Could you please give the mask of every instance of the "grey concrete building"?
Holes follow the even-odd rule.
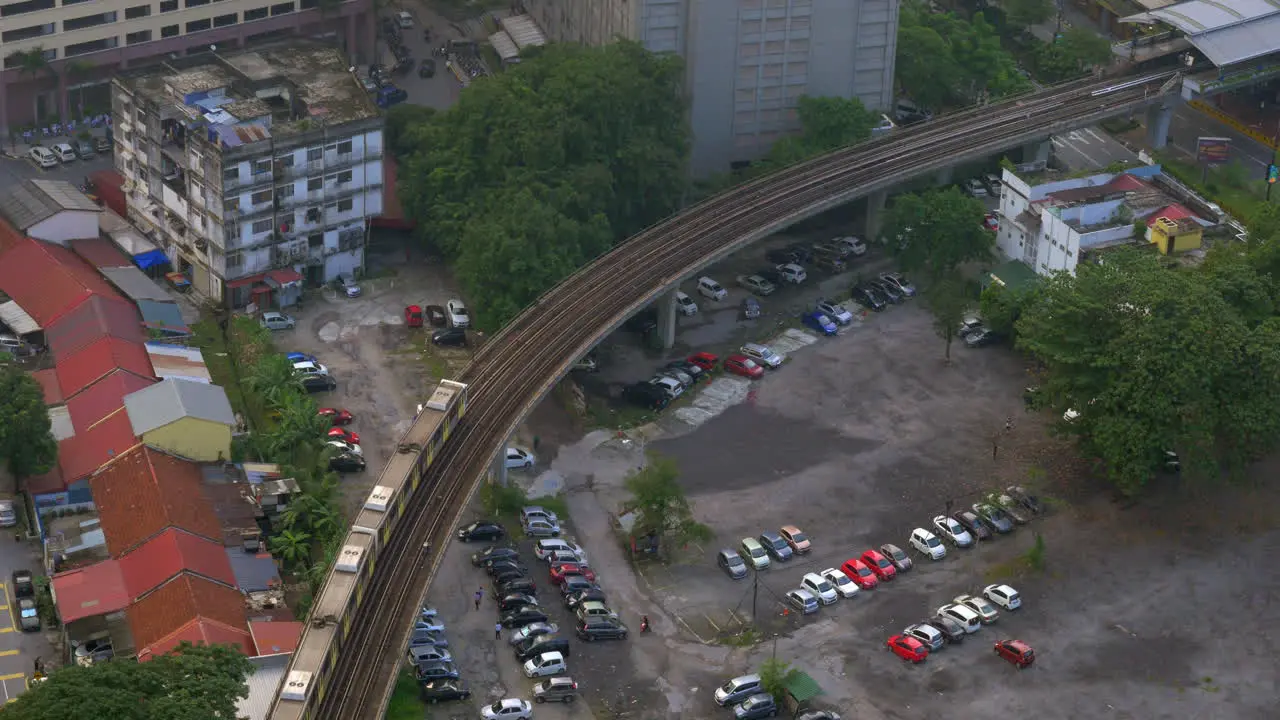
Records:
[[[674,52],[685,58],[690,99],[690,120],[694,135],[691,164],[694,176],[704,176],[761,157],[781,135],[799,129],[794,107],[801,95],[855,97],[871,108],[886,109],[892,102],[899,0],[523,0],[526,8],[552,40],[601,44],[620,37],[635,40],[654,52]]]

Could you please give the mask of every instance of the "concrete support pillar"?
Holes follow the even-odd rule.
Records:
[[[1035,141],[1025,144],[1022,148],[1022,162],[1029,163],[1047,164],[1050,156],[1051,146],[1050,140],[1047,138],[1041,140]]]
[[[358,18],[354,13],[345,17],[345,43],[349,61],[353,64],[359,64],[360,46],[357,22]]]
[[[866,197],[866,205],[864,235],[863,240],[868,243],[878,242],[880,233],[883,215],[888,195],[887,191],[878,191]]]
[[[506,486],[508,482],[506,463],[506,445],[504,445],[495,458],[491,468],[494,483],[500,486]]]
[[[671,290],[657,302],[658,318],[657,338],[662,349],[669,349],[674,347],[677,316],[676,290]]]
[[[371,11],[361,16],[361,44],[358,49],[359,64],[369,64],[375,62],[377,58],[377,16]]]
[[[10,123],[10,109],[8,101],[8,81],[0,74],[0,133],[3,133],[3,139],[8,140],[11,132],[16,131],[17,128]]]
[[[947,167],[938,171],[935,175],[934,185],[944,186],[951,184],[953,181],[954,167]]]
[[[1168,141],[1174,107],[1172,101],[1165,101],[1147,108],[1147,140],[1151,147],[1158,149],[1165,147]]]
[[[69,110],[68,73],[65,62],[62,67],[57,71],[57,105],[60,122],[65,122],[71,117]]]

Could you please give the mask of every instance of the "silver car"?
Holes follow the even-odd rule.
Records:
[[[785,357],[775,352],[766,345],[755,343],[747,343],[740,348],[740,352],[749,358],[770,368],[776,369],[781,366]]]

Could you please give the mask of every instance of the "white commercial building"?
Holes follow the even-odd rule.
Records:
[[[795,109],[801,95],[858,98],[869,108],[883,110],[892,104],[898,17],[898,0],[524,0],[524,4],[552,40],[599,45],[621,38],[633,39],[651,51],[676,53],[685,60],[693,141],[690,166],[695,177],[703,177],[760,158],[782,136],[800,129]]]
[[[269,289],[331,281],[343,273],[359,273],[363,267],[368,220],[383,211],[383,117],[337,48],[306,42],[223,56],[213,53],[165,63],[115,78],[112,96],[116,166],[123,176],[130,216],[167,254],[174,269],[187,275],[199,293],[240,306]]]

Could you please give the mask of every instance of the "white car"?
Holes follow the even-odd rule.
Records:
[[[974,539],[970,533],[954,519],[944,515],[940,515],[933,518],[933,524],[941,536],[959,548],[973,547]]]
[[[505,455],[505,467],[508,469],[531,469],[536,463],[536,456],[529,452],[521,448],[515,447],[507,447]]]
[[[819,603],[815,595],[806,589],[797,589],[786,592],[786,601],[795,609],[805,615],[817,612],[819,609]]]
[[[540,506],[526,506],[521,509],[520,518],[522,523],[526,522],[530,519],[535,518],[540,518],[554,523],[558,523],[558,517],[555,513]]]
[[[311,361],[301,361],[293,364],[294,371],[300,375],[329,375],[327,367],[317,362]]]
[[[57,155],[48,149],[42,146],[34,146],[29,151],[29,156],[32,161],[36,163],[39,167],[46,168],[56,167],[59,163]]]
[[[402,29],[409,29],[413,27],[414,21],[412,14],[406,11],[400,11],[396,17],[396,24]]]
[[[776,353],[766,345],[755,343],[747,343],[740,348],[741,353],[754,361],[767,367],[776,369],[784,362],[785,356]]]
[[[697,284],[698,293],[712,300],[719,301],[724,299],[727,295],[727,291],[716,281],[708,277],[704,276],[698,279]]]
[[[940,560],[946,556],[946,548],[938,538],[928,531],[922,528],[917,528],[912,531],[909,541],[914,548],[934,560]]]
[[[561,674],[567,672],[567,665],[561,652],[547,652],[528,660],[523,667],[526,676],[530,678]]]
[[[351,453],[362,456],[362,449],[360,445],[343,441],[344,440],[330,439],[327,444],[342,453],[342,452]]]
[[[526,700],[514,698],[500,700],[490,705],[484,706],[481,710],[481,715],[484,720],[531,720],[533,716],[532,711],[532,705]]]
[[[575,553],[581,563],[586,563],[588,558],[585,550],[581,546],[563,539],[547,539],[539,540],[534,548],[535,556],[540,560],[547,560],[551,551],[563,551]]]
[[[277,312],[272,311],[270,312],[264,312],[260,321],[261,326],[269,330],[275,330],[292,329],[296,327],[296,320],[290,316]]]
[[[867,251],[867,245],[860,239],[854,236],[845,236],[833,240],[833,243],[842,245],[850,250],[851,253],[856,256],[863,256]]]
[[[691,316],[696,315],[698,311],[698,307],[695,301],[690,296],[678,290],[675,294],[675,300],[678,311],[685,316]]]
[[[820,575],[831,583],[832,585],[843,597],[848,598],[856,596],[859,591],[858,586],[846,575],[842,572],[834,568],[829,568],[822,571]]]
[[[948,604],[939,608],[936,614],[942,616],[950,618],[960,624],[965,630],[967,634],[975,633],[982,627],[981,617],[971,609],[965,605],[959,604]]]
[[[458,299],[450,299],[446,305],[446,311],[451,327],[466,328],[470,326],[469,312],[462,301]]]
[[[979,180],[975,179],[967,179],[963,184],[966,191],[974,198],[987,198],[989,194],[987,190]]]
[[[914,638],[918,640],[926,646],[930,652],[935,652],[943,647],[945,638],[937,629],[927,624],[922,623],[909,626],[903,630],[903,634]]]
[[[839,594],[833,584],[822,576],[816,573],[808,573],[803,576],[800,584],[802,589],[807,590],[818,598],[822,604],[827,605],[835,603],[839,598]]]
[[[51,150],[58,158],[61,162],[66,163],[76,160],[77,156],[73,147],[67,143],[59,143],[52,146]]]
[[[982,595],[995,604],[1007,610],[1015,610],[1021,608],[1021,602],[1019,593],[1013,588],[1006,584],[993,584],[985,587]]]
[[[889,284],[901,292],[904,296],[911,297],[916,296],[916,289],[912,283],[904,276],[898,273],[884,273],[880,275],[880,279]]]
[[[991,624],[997,621],[999,617],[998,611],[987,601],[980,597],[965,594],[954,598],[954,602],[968,608],[979,615],[983,624]]]
[[[649,383],[658,387],[665,391],[670,400],[674,400],[682,394],[684,390],[683,384],[678,380],[672,377],[664,375],[659,375],[649,380]]]
[[[849,325],[853,320],[853,314],[843,306],[837,303],[825,300],[820,300],[816,305],[816,310],[821,313],[832,319],[841,325]]]

